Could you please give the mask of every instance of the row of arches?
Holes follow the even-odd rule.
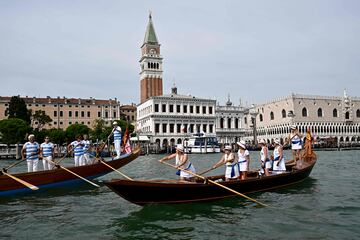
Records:
[[[148,68],[151,69],[159,69],[160,66],[159,63],[156,63],[148,62]]]
[[[240,122],[238,118],[234,118],[234,121],[232,121],[232,118],[220,118],[220,127],[221,129],[225,128],[225,122],[226,124],[227,122],[227,126],[226,128],[230,129],[233,128],[238,129],[240,126],[239,122]]]

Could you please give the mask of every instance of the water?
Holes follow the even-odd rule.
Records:
[[[105,179],[122,178],[117,173],[111,173],[95,181],[102,186],[98,190],[86,183],[76,188],[64,188],[7,198],[0,197],[0,239],[161,239],[360,239],[360,202],[359,151],[346,151],[342,152],[318,152],[318,161],[309,178],[298,185],[270,192],[251,194],[250,196],[273,207],[262,208],[253,203],[238,197],[230,198],[213,202],[172,205],[154,205],[142,207],[129,203],[111,191],[100,182]],[[120,170],[137,179],[176,178],[174,169],[156,162],[162,155],[142,156]],[[218,160],[220,154],[190,155],[193,163],[200,173]],[[256,153],[252,152],[251,168],[259,167]],[[0,160],[0,167],[6,166],[14,161]],[[224,172],[222,168],[212,171],[210,175]],[[25,165],[16,168],[11,172],[25,170]],[[63,163],[70,164],[70,158]],[[289,151],[285,155],[290,156]]]

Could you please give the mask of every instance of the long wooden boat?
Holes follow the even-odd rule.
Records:
[[[135,181],[114,179],[109,181],[104,182],[106,186],[125,199],[131,202],[139,205],[154,204],[166,204],[194,202],[214,200],[234,196],[235,194],[220,187],[200,180],[196,182],[185,182],[170,180],[143,180]],[[275,175],[259,177],[257,172],[250,172],[247,180],[224,181],[224,175],[220,176],[213,176],[208,178],[243,194],[268,190],[282,187],[301,182],[309,176],[317,160],[309,162],[304,162],[303,167],[297,169],[292,167],[288,167],[287,172]]]
[[[40,190],[50,188],[68,185],[73,185],[85,181],[79,178],[65,170],[60,168],[52,170],[23,173],[11,174],[20,179],[37,186]],[[108,173],[113,171],[112,169],[102,163],[98,162],[96,164],[74,167],[66,167],[71,171],[85,178],[90,180],[104,175]],[[4,175],[0,175],[0,196],[12,195],[17,193],[34,192],[25,186],[9,177]],[[129,163],[138,157],[140,152],[140,148],[136,148],[131,154],[127,154],[121,155],[121,157],[110,161],[106,161],[107,164],[116,169],[117,169]]]

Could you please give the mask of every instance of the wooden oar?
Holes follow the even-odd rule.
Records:
[[[198,174],[201,175],[202,175],[209,172],[218,168],[219,166],[215,168],[212,167]]]
[[[245,195],[234,190],[230,188],[216,182],[200,175],[187,170],[180,167],[175,167],[177,166],[159,160],[159,162],[160,162],[167,165],[172,167],[176,169],[179,169],[183,171],[193,175],[204,180],[209,182],[215,185],[225,189],[229,191],[254,202],[260,205],[268,207],[268,205],[262,203]]]
[[[38,187],[31,184],[27,182],[12,175],[2,170],[2,174],[3,174],[11,178],[20,183],[24,185],[32,190],[36,190],[40,189]]]
[[[111,169],[118,173],[129,180],[133,181],[134,180],[123,173],[118,170],[114,168],[110,165],[106,163],[103,159],[99,159],[100,162]]]
[[[108,141],[112,134],[113,134],[114,128],[113,128],[111,132],[100,148],[99,151],[97,148],[96,151],[96,156],[97,158],[100,152],[101,154],[101,152],[105,146],[107,141]]]
[[[15,163],[14,163],[9,166],[5,168],[2,169],[6,172],[8,169],[9,169],[17,165],[26,160],[27,159],[23,159],[19,161]]]
[[[100,187],[100,186],[85,178],[81,176],[66,168],[58,164],[55,165],[59,166],[62,169],[72,174],[85,181],[96,187]],[[54,164],[56,163],[50,160],[46,159],[45,160],[53,164]]]

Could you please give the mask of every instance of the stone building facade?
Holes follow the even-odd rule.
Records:
[[[76,124],[77,123],[86,125],[91,128],[95,119],[104,119],[107,124],[111,124],[112,121],[120,118],[120,103],[117,99],[101,100],[93,98],[85,99],[77,98],[70,98],[62,97],[52,98],[49,96],[45,98],[31,97],[21,97],[25,102],[28,109],[32,110],[33,113],[38,110],[44,111],[52,119],[51,123],[44,126],[44,128],[56,128],[65,129],[72,124]],[[6,109],[8,108],[11,97],[0,97],[0,119],[6,119]],[[34,122],[35,126],[38,123]]]
[[[256,105],[250,108],[248,113],[244,115],[243,121],[246,132],[245,137],[247,141],[252,142],[254,137],[254,127],[255,125],[257,139],[264,138],[270,143],[276,138],[282,139],[280,141],[285,141],[289,134],[291,125],[296,125],[301,133],[305,134],[306,130],[310,129],[314,137],[320,139],[333,138],[336,142],[341,143],[360,142],[360,98],[356,97],[350,97],[344,90],[344,95],[339,97],[335,96],[317,96],[296,94],[269,102],[262,104]]]

